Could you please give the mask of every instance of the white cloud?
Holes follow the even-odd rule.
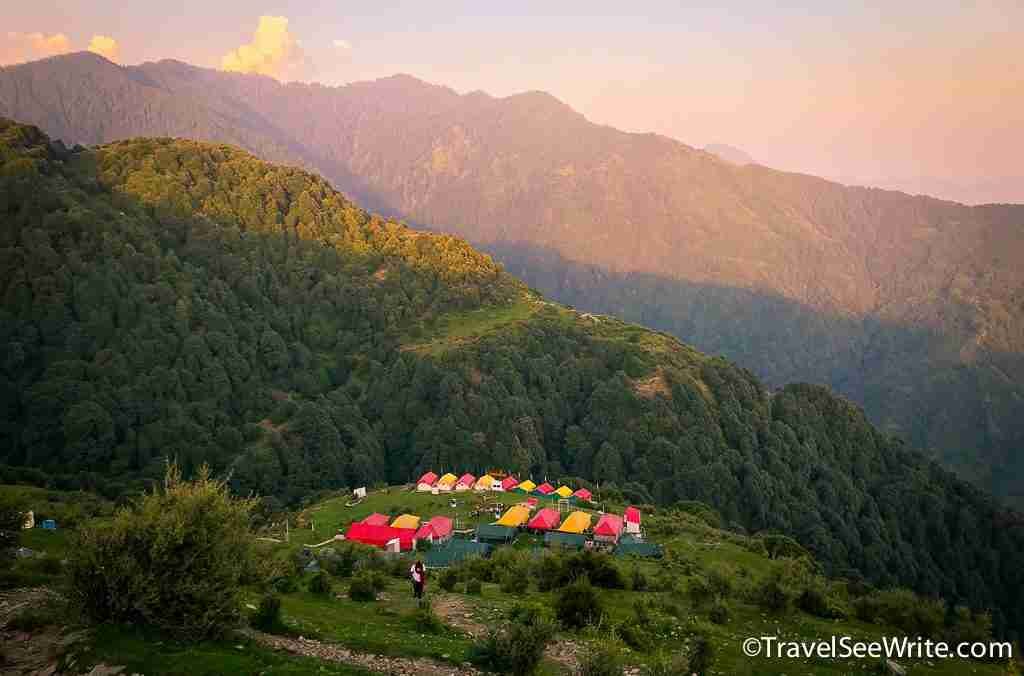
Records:
[[[92,37],[88,46],[88,51],[96,53],[112,61],[117,61],[119,57],[119,44],[113,38],[106,36],[97,34]]]
[[[224,55],[221,66],[226,71],[263,74],[282,80],[300,80],[308,65],[308,60],[299,42],[288,30],[288,18],[281,16],[261,16],[256,30],[251,41]]]
[[[8,64],[34,60],[69,52],[72,48],[69,38],[64,33],[54,33],[49,35],[39,32],[27,33],[7,32],[5,41],[0,46],[0,64]]]

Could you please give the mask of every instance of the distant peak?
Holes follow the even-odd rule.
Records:
[[[723,161],[738,165],[758,164],[749,154],[742,150],[733,146],[725,144],[709,144],[704,147],[703,150],[714,155]]]

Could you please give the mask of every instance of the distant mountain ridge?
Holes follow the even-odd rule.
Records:
[[[756,164],[755,160],[743,150],[727,144],[709,144],[704,147],[704,150],[713,154],[719,158],[730,163],[739,165]]]
[[[895,192],[842,186],[819,178],[726,162],[706,152],[655,134],[631,134],[591,123],[554,97],[537,91],[498,99],[476,91],[465,95],[403,75],[339,87],[280,83],[265,77],[224,73],[168,60],[123,68],[92,54],[76,54],[0,69],[0,114],[37,124],[66,141],[94,143],[141,135],[168,135],[234,143],[263,157],[316,169],[367,207],[423,227],[455,232],[496,255],[513,272],[555,299],[671,331],[705,351],[723,353],[776,385],[799,380],[828,384],[865,407],[872,421],[936,455],[985,487],[1024,503],[1024,304],[1024,209],[1013,204],[973,207]]]

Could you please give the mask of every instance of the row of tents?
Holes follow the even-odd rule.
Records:
[[[345,534],[345,539],[395,551],[406,551],[414,549],[417,540],[428,540],[433,543],[442,543],[451,539],[453,532],[453,520],[447,517],[437,516],[425,521],[412,514],[403,514],[393,519],[384,514],[373,513],[362,520],[351,524]]]
[[[459,477],[450,473],[439,476],[433,472],[426,472],[416,483],[417,491],[424,492],[477,491],[475,492],[492,491],[504,492],[515,491],[538,496],[592,502],[593,494],[585,488],[575,490],[565,485],[556,487],[545,481],[539,485],[528,479],[521,482],[511,475],[502,479],[492,477],[489,473],[479,477],[467,473]]]
[[[573,511],[563,520],[560,512],[553,508],[544,508],[531,516],[530,506],[525,505],[515,505],[507,510],[494,525],[510,528],[518,528],[522,527],[535,532],[557,531],[562,533],[581,534],[591,529],[592,515],[583,511]],[[609,513],[600,515],[592,530],[595,541],[616,543],[623,534],[639,535],[641,531],[641,512],[635,507],[629,506],[623,516]]]

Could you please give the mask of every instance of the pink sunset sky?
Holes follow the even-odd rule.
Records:
[[[1024,68],[1020,61],[1024,5],[1020,0],[864,2],[760,2],[729,0],[719,3],[519,2],[513,15],[499,10],[505,3],[455,2],[239,2],[122,3],[107,1],[9,0],[0,32],[0,63],[7,64],[88,48],[124,65],[171,57],[202,66],[263,73],[282,79],[339,84],[402,72],[461,91],[483,90],[497,96],[528,90],[547,90],[593,120],[627,130],[659,132],[694,146],[729,143],[769,166],[968,201],[1024,201]]]

